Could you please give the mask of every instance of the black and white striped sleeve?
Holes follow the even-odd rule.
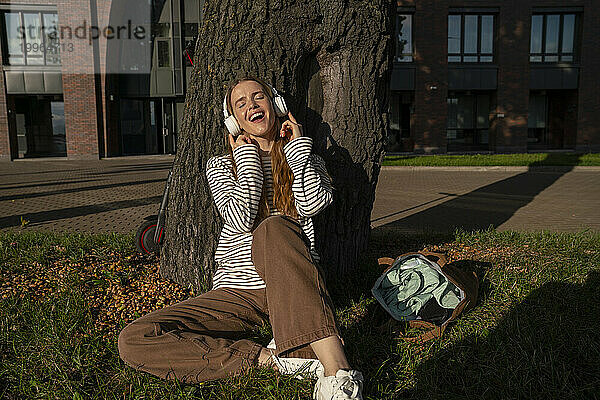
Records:
[[[226,222],[235,230],[241,232],[250,232],[257,213],[263,185],[263,175],[258,148],[253,144],[246,144],[234,149],[233,154],[237,169],[237,178],[236,180],[230,167],[225,164],[221,157],[214,157],[208,160],[206,173],[210,189],[219,212]]]
[[[324,160],[316,154],[311,153],[312,143],[312,138],[303,136],[292,140],[284,146],[284,154],[294,176],[292,187],[292,191],[294,195],[296,209],[301,216],[310,217],[318,213],[332,202],[332,189],[331,179],[326,169]]]

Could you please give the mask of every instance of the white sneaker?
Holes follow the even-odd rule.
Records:
[[[276,350],[275,342],[273,338],[267,347],[271,352],[271,357],[281,374],[288,375],[296,375],[297,380],[305,378],[314,379],[318,378],[324,371],[324,367],[318,359],[313,359],[285,357],[277,357],[272,350]]]
[[[362,400],[363,376],[361,372],[354,370],[347,371],[339,369],[335,376],[325,376],[321,373],[315,385],[313,393],[313,400]]]

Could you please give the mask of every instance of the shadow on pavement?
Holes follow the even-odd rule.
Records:
[[[148,171],[167,170],[171,168],[172,162],[170,161],[140,164],[112,164],[111,162],[103,163],[100,161],[94,161],[92,166],[81,167],[78,160],[71,164],[72,168],[70,169],[51,169],[51,168],[56,166],[56,164],[46,167],[50,169],[42,170],[39,170],[40,165],[31,166],[32,171],[20,172],[10,172],[0,174],[0,177],[5,176],[32,175],[37,176],[41,174],[66,173],[74,173],[86,176],[89,175],[131,172]],[[63,161],[68,165],[69,161]],[[103,171],[98,169],[106,169]]]
[[[48,196],[82,192],[123,187],[129,187],[137,185],[142,185],[160,182],[165,182],[165,179],[152,179],[142,181],[124,182],[108,184],[90,186],[67,189],[56,190],[44,192],[28,193],[17,195],[16,194],[4,196],[0,196],[0,201],[16,200]],[[0,190],[4,190],[6,188],[0,188]],[[53,185],[60,185],[61,183]]]
[[[457,227],[468,231],[485,229],[499,226],[508,220],[520,209],[532,201],[536,196],[556,182],[560,177],[571,171],[573,167],[563,167],[558,171],[551,171],[536,169],[542,164],[552,164],[552,158],[558,158],[558,155],[549,153],[543,162],[532,163],[527,171],[503,180],[477,189],[464,195],[458,195],[450,193],[439,193],[443,196],[436,200],[455,197],[441,204],[381,226],[374,229],[389,229],[395,233],[434,232],[453,232]]]
[[[112,166],[108,170],[94,172],[94,175],[108,175],[126,173],[137,173],[145,171],[149,171],[153,172],[167,170],[171,170],[172,162],[167,163],[149,164],[144,164],[137,166],[124,165]],[[166,175],[165,178],[166,181]]]
[[[0,191],[5,190],[19,189],[23,189],[37,187],[42,187],[62,185],[68,185],[79,184],[89,182],[95,182],[101,179],[83,179],[85,180],[54,181],[48,182],[48,180],[42,181],[27,181],[26,184],[18,184],[11,186],[5,186],[2,184],[0,184]]]
[[[127,208],[149,205],[156,205],[160,203],[163,195],[131,200],[124,200],[83,206],[71,207],[49,211],[45,211],[0,217],[0,228],[14,227],[21,225],[20,217],[24,214],[24,218],[28,220],[31,226],[40,223],[76,217]]]

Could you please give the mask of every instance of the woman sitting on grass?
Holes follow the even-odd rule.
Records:
[[[246,77],[232,82],[223,102],[228,154],[210,158],[206,172],[211,192],[224,223],[215,256],[219,266],[213,277],[213,289],[199,296],[145,315],[126,326],[120,334],[118,342],[120,356],[127,364],[163,378],[192,382],[208,381],[242,373],[245,368],[257,365],[274,367],[282,374],[295,374],[318,378],[313,395],[314,399],[362,399],[363,376],[360,372],[351,369],[345,355],[337,324],[314,246],[314,232],[311,218],[332,202],[331,181],[322,158],[311,152],[312,139],[303,135],[302,127],[288,111],[283,99],[276,90],[257,78]],[[274,338],[266,348],[244,337],[245,332],[255,329],[268,320],[272,326]]]

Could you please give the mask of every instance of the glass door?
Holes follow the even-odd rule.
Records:
[[[66,157],[64,103],[59,96],[50,97],[42,96],[28,95],[26,96],[15,96],[14,101],[14,120],[10,123],[16,130],[18,158],[39,157],[51,157],[55,156]]]
[[[120,126],[122,151],[122,155],[158,154],[157,139],[157,112],[156,101],[145,99],[121,99],[120,104],[121,109]]]

